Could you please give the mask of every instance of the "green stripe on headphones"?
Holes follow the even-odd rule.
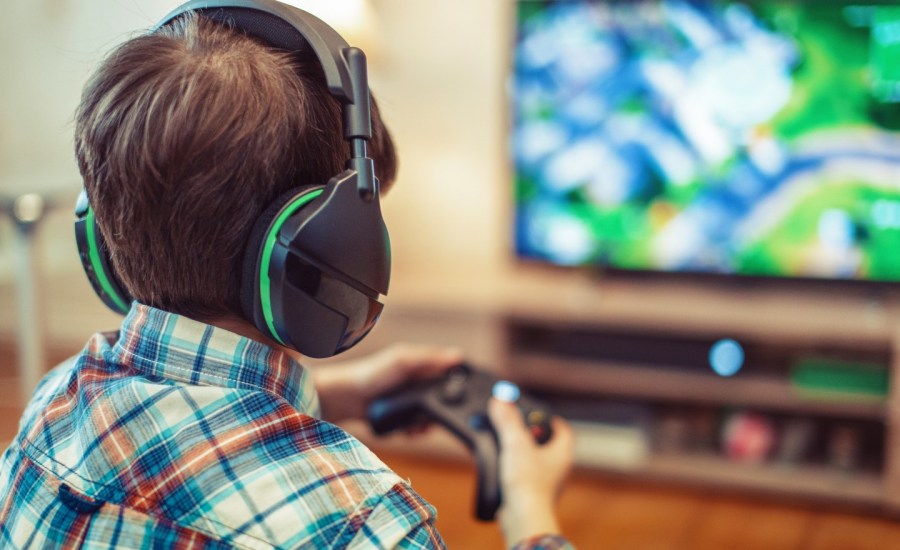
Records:
[[[281,344],[286,344],[278,333],[274,321],[274,315],[272,311],[269,267],[272,254],[281,227],[287,219],[300,208],[322,194],[323,189],[316,189],[300,196],[280,213],[268,230],[264,243],[259,268],[260,302],[267,327],[270,333]]]
[[[97,240],[97,229],[93,209],[89,209],[86,218],[86,234],[91,265],[96,276],[96,280],[100,285],[102,290],[116,305],[123,312],[128,311],[129,306],[112,285],[101,260],[101,254]]]

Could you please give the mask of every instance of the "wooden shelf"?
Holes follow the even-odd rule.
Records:
[[[727,489],[745,490],[782,497],[809,499],[819,503],[875,509],[883,508],[886,491],[883,476],[866,472],[842,472],[816,465],[800,465],[793,467],[775,464],[749,465],[736,464],[714,454],[666,454],[652,453],[644,458],[626,464],[620,461],[605,463],[590,456],[576,455],[575,466],[582,470],[658,482],[686,484]],[[459,441],[443,429],[433,429],[423,436],[411,437],[396,433],[385,438],[374,437],[367,427],[359,423],[353,423],[346,427],[367,445],[379,452],[401,452],[407,454],[438,457],[472,463],[471,455]]]
[[[667,481],[698,483],[726,488],[736,488],[786,496],[806,498],[840,504],[868,507],[880,507],[883,503],[885,491],[883,477],[875,473],[841,472],[818,466],[802,465],[791,467],[774,464],[754,465],[743,465],[732,463],[719,456],[686,454],[682,455],[659,454],[652,456],[630,473],[643,477]]]
[[[432,311],[442,313],[459,312],[527,318],[554,324],[582,325],[611,324],[651,330],[676,329],[685,333],[716,332],[791,344],[828,341],[848,346],[881,345],[893,339],[900,322],[900,297],[895,290],[874,291],[863,287],[832,287],[771,282],[756,284],[729,279],[703,281],[605,277],[590,273],[516,264],[500,271],[467,276],[423,271],[398,273],[389,307]]]
[[[743,376],[724,378],[702,372],[690,372],[662,367],[646,367],[605,362],[579,360],[546,355],[518,354],[513,351],[509,359],[514,366],[511,371],[519,381],[526,385],[566,392],[677,402],[685,402],[760,408],[796,413],[802,413],[860,419],[883,420],[887,411],[885,400],[864,397],[849,399],[845,401],[818,399],[799,394],[786,379],[767,376]]]

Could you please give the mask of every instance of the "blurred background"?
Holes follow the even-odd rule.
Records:
[[[900,10],[886,2],[693,2],[324,0],[294,1],[330,23],[369,56],[371,84],[400,153],[400,178],[384,204],[394,255],[394,280],[382,322],[351,357],[400,341],[460,345],[475,363],[521,383],[577,426],[577,469],[559,504],[564,530],[580,548],[884,548],[900,544],[900,395],[891,382],[898,366],[900,238]],[[85,79],[115,45],[146,30],[180,2],[169,0],[10,0],[0,29],[0,448],[14,436],[21,409],[41,373],[79,350],[92,332],[115,329],[120,321],[92,293],[78,261],[72,230],[72,205],[81,185],[73,153],[73,117]],[[439,527],[452,547],[502,547],[497,528],[473,521],[474,473],[467,451],[439,429],[411,442],[401,436],[376,441],[362,424],[349,426],[440,510]]]

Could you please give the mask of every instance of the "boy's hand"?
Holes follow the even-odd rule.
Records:
[[[320,399],[323,418],[331,422],[365,418],[367,406],[374,398],[410,381],[433,378],[464,361],[464,355],[460,349],[418,345],[396,344],[372,355],[354,361],[316,365],[311,370]]]
[[[537,445],[522,418],[521,412],[515,405],[491,398],[487,411],[500,439],[500,479],[503,503],[499,511],[500,524],[508,547],[532,536],[561,533],[555,513],[555,501],[572,464],[574,439],[571,427],[558,416],[553,419],[553,438],[542,446]]]

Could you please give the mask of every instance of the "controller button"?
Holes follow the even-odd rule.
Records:
[[[466,393],[467,375],[463,370],[453,370],[449,375],[442,389],[441,396],[445,403],[452,404],[461,402]]]
[[[541,441],[545,437],[546,433],[543,427],[538,425],[530,425],[530,431],[532,435],[536,441]]]
[[[476,413],[469,416],[468,422],[470,427],[476,430],[483,431],[489,429],[490,424],[488,418],[485,414],[481,413]]]
[[[542,411],[538,410],[533,410],[528,413],[526,420],[528,424],[542,424],[546,419],[546,415]]]

